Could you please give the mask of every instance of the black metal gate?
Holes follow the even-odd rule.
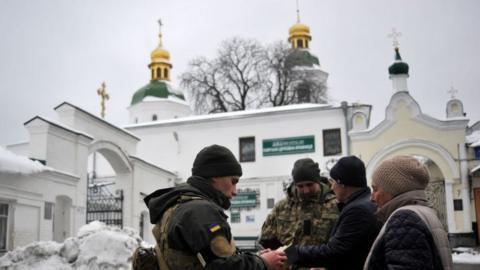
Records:
[[[115,195],[105,191],[106,190],[104,186],[93,185],[88,188],[87,201],[87,223],[96,220],[103,222],[108,225],[112,225],[120,227],[124,226],[123,225],[123,198],[124,198],[122,190],[117,190]]]

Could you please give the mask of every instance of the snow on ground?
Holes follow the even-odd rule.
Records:
[[[11,152],[0,146],[0,172],[14,173],[27,174],[31,174],[40,172],[45,170],[49,168],[47,168],[37,161],[32,161],[26,157],[17,155]]]
[[[466,264],[479,264],[480,266],[480,252],[478,248],[477,249],[471,248],[457,247],[459,248],[454,248],[452,254],[453,262],[457,264],[459,263]]]
[[[45,270],[49,269],[62,270],[86,270],[93,269],[112,270],[116,269],[125,270],[131,269],[131,257],[135,249],[140,245],[147,246],[148,244],[144,243],[135,230],[128,228],[121,229],[116,227],[108,226],[98,221],[94,221],[81,227],[76,237],[66,239],[64,243],[57,243],[52,241],[36,242],[24,247],[18,248],[5,254],[0,260],[0,270]]]

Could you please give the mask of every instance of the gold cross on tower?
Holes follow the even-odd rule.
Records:
[[[108,100],[109,98],[109,96],[106,90],[106,86],[105,82],[102,82],[101,86],[98,90],[97,88],[97,93],[101,98],[101,117],[104,118],[105,116],[105,100]]]
[[[397,38],[401,36],[401,32],[397,32],[395,28],[392,28],[392,33],[387,35],[390,39],[391,37],[393,41],[393,45],[396,49],[397,48],[399,47],[399,43]]]

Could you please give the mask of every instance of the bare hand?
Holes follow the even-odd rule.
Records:
[[[287,258],[284,252],[282,251],[270,251],[272,250],[265,252],[260,255],[265,262],[269,270],[280,270],[284,268],[284,264]]]
[[[267,252],[270,252],[272,250],[269,248],[265,249],[264,249],[257,252],[257,256],[258,254],[259,256]]]

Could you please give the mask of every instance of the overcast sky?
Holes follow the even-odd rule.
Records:
[[[296,0],[156,0],[29,0],[0,0],[0,146],[28,140],[28,135],[22,123],[37,115],[55,118],[54,107],[66,100],[99,116],[100,106],[96,90],[104,80],[111,98],[107,103],[106,120],[119,125],[126,124],[128,120],[127,108],[135,91],[149,82],[150,76],[148,68],[150,53],[158,43],[158,18],[163,20],[164,45],[171,53],[173,85],[178,85],[178,76],[186,70],[189,60],[197,56],[212,57],[222,40],[236,36],[257,39],[265,44],[288,38],[288,28],[296,22]],[[480,62],[480,0],[300,0],[301,21],[311,27],[311,52],[318,56],[322,69],[329,73],[328,84],[331,97],[336,101],[361,102],[373,105],[373,124],[382,120],[392,92],[387,70],[394,57],[392,41],[386,37],[394,26],[402,35],[399,39],[402,57],[410,66],[409,91],[419,103],[424,113],[443,119],[445,115],[445,105],[450,96],[447,92],[452,85],[459,90],[457,97],[463,101],[471,125],[480,119],[480,77],[478,69]]]

